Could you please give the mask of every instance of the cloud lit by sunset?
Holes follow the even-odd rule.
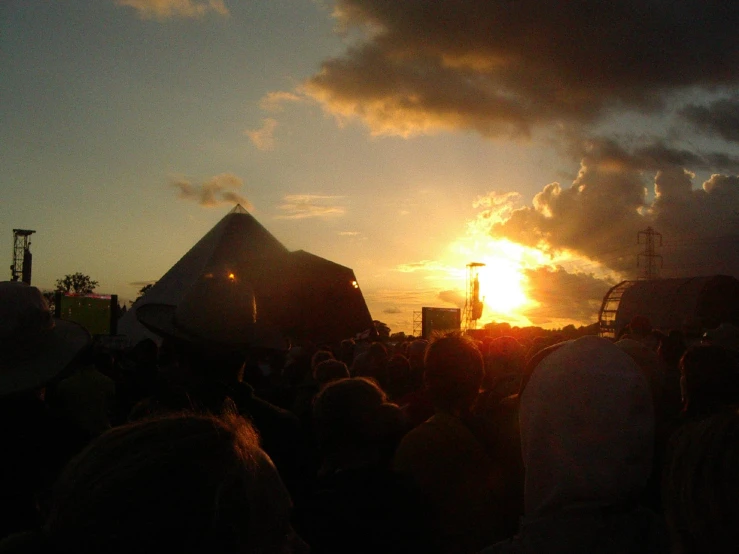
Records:
[[[595,322],[605,292],[619,281],[637,277],[638,234],[650,226],[662,235],[660,276],[739,275],[739,155],[739,93],[737,13],[720,2],[540,2],[336,0],[292,3],[222,0],[84,0],[76,3],[20,2],[3,14],[1,78],[0,179],[4,184],[0,218],[9,263],[12,228],[34,228],[34,279],[43,289],[65,274],[82,270],[100,282],[100,289],[133,300],[141,283],[156,281],[238,202],[289,249],[309,251],[353,269],[372,314],[395,331],[412,332],[415,313],[423,307],[464,307],[467,263],[481,263],[479,278],[484,307],[480,325],[493,321],[553,328]]]

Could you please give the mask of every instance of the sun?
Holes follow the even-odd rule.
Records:
[[[524,314],[527,309],[537,304],[527,296],[528,284],[525,269],[529,267],[535,267],[544,262],[544,254],[537,250],[503,239],[482,236],[468,237],[454,243],[452,250],[459,266],[463,267],[472,262],[485,264],[478,268],[477,275],[479,282],[480,298],[483,302],[484,308],[480,323],[494,321],[506,321],[517,324],[527,324],[528,320]]]
[[[485,256],[479,261],[486,265],[480,268],[478,275],[480,286],[480,296],[487,308],[498,313],[508,313],[520,308],[529,302],[524,289],[524,277],[519,264],[509,258],[501,257],[489,257]]]

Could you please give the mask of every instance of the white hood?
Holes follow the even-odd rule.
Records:
[[[527,518],[535,518],[564,507],[616,505],[634,500],[643,489],[651,470],[653,448],[654,420],[652,398],[647,380],[631,357],[608,340],[593,336],[587,336],[565,344],[545,358],[535,369],[521,397],[520,421],[523,457],[526,470],[525,487],[525,509]]]

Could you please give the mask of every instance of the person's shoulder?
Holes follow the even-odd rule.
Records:
[[[413,465],[416,460],[428,460],[438,448],[437,441],[437,433],[432,425],[427,421],[409,431],[402,439],[396,450],[394,461],[395,470],[402,471],[406,470],[409,465]]]

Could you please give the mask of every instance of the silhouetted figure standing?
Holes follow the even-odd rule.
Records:
[[[54,319],[46,301],[38,289],[21,282],[1,282],[0,287],[0,442],[2,449],[0,462],[0,537],[40,525],[40,510],[46,501],[50,487],[64,463],[82,447],[89,438],[85,433],[63,422],[52,414],[45,401],[46,386],[60,375],[90,344],[90,335],[76,323]]]
[[[474,552],[500,537],[500,509],[498,492],[500,487],[493,463],[485,448],[472,432],[464,420],[476,398],[483,378],[483,359],[475,343],[461,335],[449,335],[436,340],[429,345],[425,359],[425,382],[435,410],[432,417],[409,432],[402,440],[394,458],[394,468],[412,478],[429,501],[437,517],[442,551],[450,554]]]

